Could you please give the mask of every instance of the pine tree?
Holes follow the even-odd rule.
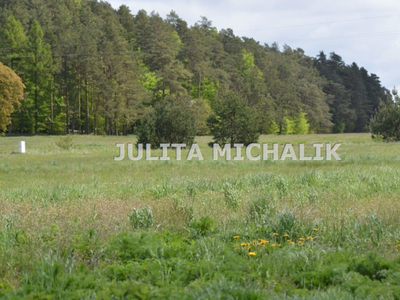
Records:
[[[217,100],[214,110],[214,114],[210,116],[207,122],[211,132],[213,134],[215,142],[221,145],[228,143],[233,147],[235,143],[242,143],[246,145],[257,142],[259,135],[259,122],[254,116],[254,112],[240,96],[233,92],[228,92],[221,98]]]

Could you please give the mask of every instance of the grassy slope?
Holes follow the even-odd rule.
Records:
[[[368,134],[348,134],[344,135],[262,136],[259,143],[279,143],[281,152],[284,143],[305,143],[309,150],[313,142],[341,143],[338,153],[343,161],[211,161],[212,150],[207,147],[210,137],[198,137],[205,161],[129,161],[115,162],[112,157],[119,155],[115,143],[134,142],[134,137],[73,137],[74,149],[66,151],[56,146],[59,137],[25,137],[28,153],[24,155],[10,154],[17,149],[19,138],[0,138],[0,297],[53,295],[57,298],[118,298],[118,293],[166,298],[177,297],[213,299],[230,295],[238,299],[273,297],[310,297],[345,298],[375,296],[369,291],[383,289],[390,296],[400,296],[396,275],[397,261],[396,240],[400,238],[400,180],[400,152],[398,143],[373,143]],[[150,206],[155,219],[152,228],[142,231],[133,229],[128,217],[134,209]],[[268,239],[269,244],[239,246],[259,238]],[[79,276],[92,279],[85,285]],[[377,252],[385,261],[373,256],[370,252]],[[301,245],[301,238],[313,237]],[[253,258],[247,254],[250,250],[257,254]],[[293,240],[296,245],[291,246],[287,239]],[[282,238],[286,232],[290,238]]]

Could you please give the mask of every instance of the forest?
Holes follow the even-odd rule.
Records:
[[[246,125],[259,134],[289,134],[363,132],[368,131],[369,122],[381,103],[393,98],[390,91],[381,85],[379,77],[354,63],[346,64],[339,54],[319,52],[315,57],[306,55],[302,49],[273,43],[262,45],[251,37],[236,36],[232,29],[216,29],[205,16],[191,26],[173,11],[164,19],[158,13],[139,10],[136,14],[123,4],[116,10],[108,3],[95,0],[1,0],[0,5],[0,62],[12,69],[21,77],[25,88],[23,101],[11,116],[11,122],[6,129],[7,134],[96,134],[119,135],[136,134],[147,123],[171,131],[170,119],[197,135],[207,135],[220,125],[219,120],[224,112],[224,104],[233,106],[227,116],[232,115],[232,109],[243,112],[238,118],[247,119]]]

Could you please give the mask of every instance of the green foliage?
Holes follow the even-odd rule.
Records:
[[[386,271],[390,269],[391,265],[389,261],[379,256],[375,253],[369,253],[366,257],[362,257],[354,260],[351,264],[350,268],[356,272],[357,272],[364,276],[368,276],[372,280],[383,280],[388,276]]]
[[[284,120],[284,124],[282,128],[282,134],[288,135],[293,134],[307,134],[309,133],[310,125],[306,117],[306,113],[302,112],[301,112],[299,116],[300,117],[295,118],[285,117]],[[268,129],[272,132],[270,133],[275,133],[279,132],[279,128],[275,122],[274,121]]]
[[[145,207],[141,209],[138,209],[134,208],[132,213],[133,214],[129,215],[129,220],[131,224],[134,229],[147,229],[152,227],[153,226],[155,221],[154,218],[152,211],[150,207]]]
[[[196,132],[196,121],[188,99],[184,98],[175,99],[171,97],[169,97],[156,104],[154,110],[152,110],[142,119],[141,124],[137,127],[138,143],[149,143],[156,148],[162,143],[185,143],[190,146],[193,143]]]
[[[74,146],[73,141],[73,136],[71,135],[68,135],[64,136],[60,136],[59,141],[55,143],[58,147],[64,150],[71,150],[73,147]]]
[[[206,17],[191,27],[173,11],[164,19],[155,12],[149,14],[143,10],[133,13],[125,4],[116,9],[99,2],[92,2],[87,0],[61,1],[51,5],[42,0],[34,7],[23,2],[13,3],[12,8],[3,8],[0,43],[8,46],[0,49],[2,61],[24,79],[26,97],[21,106],[11,116],[13,133],[37,133],[60,134],[65,133],[125,135],[134,133],[134,124],[146,114],[146,109],[169,97],[184,97],[188,95],[197,104],[203,101],[210,107],[210,112],[216,114],[217,103],[228,90],[236,93],[251,110],[251,122],[258,123],[258,131],[264,133],[295,134],[364,131],[381,100],[387,99],[387,91],[381,84],[378,76],[354,64],[348,65],[334,52],[328,57],[322,52],[315,58],[308,57],[301,48],[293,49],[286,44],[281,48],[276,44],[262,45],[248,37],[237,37],[231,29],[218,31]],[[204,121],[205,113],[200,109],[195,113],[201,120],[196,122],[197,133],[201,135],[210,133]],[[288,123],[298,118],[295,129]],[[307,118],[298,115],[301,110]]]
[[[332,132],[335,133],[344,133],[345,129],[345,122],[341,121],[340,121],[334,125],[332,129]]]
[[[236,94],[232,92],[229,92],[216,102],[214,109],[215,114],[210,116],[207,121],[208,126],[214,137],[215,142],[222,145],[228,143],[232,146],[236,143],[242,143],[245,145],[252,143],[257,142],[259,136],[258,127],[258,120],[254,117],[254,113],[251,108],[247,106],[246,102]]]
[[[241,203],[241,199],[238,192],[236,188],[229,183],[225,183],[223,186],[224,195],[225,201],[227,207],[232,209],[236,209],[238,208],[240,203]]]
[[[279,132],[279,128],[278,124],[274,121],[272,120],[268,120],[268,122],[263,126],[262,131],[265,134],[278,134]]]
[[[214,220],[208,216],[204,216],[199,219],[192,220],[189,225],[193,232],[196,236],[205,236],[209,234],[213,231],[214,227]]]
[[[296,133],[295,132],[296,121],[294,119],[286,117],[285,119],[284,117],[284,124],[282,132],[282,134],[288,135]]]
[[[155,162],[115,163],[111,158],[116,142],[132,143],[132,137],[118,137],[74,136],[74,151],[64,155],[53,147],[58,137],[41,136],[26,137],[30,148],[29,165],[25,156],[8,154],[15,148],[15,138],[1,138],[0,157],[7,157],[0,161],[0,197],[3,213],[0,217],[0,299],[85,299],[107,298],[194,299],[355,299],[398,299],[400,295],[400,258],[399,204],[398,157],[392,153],[399,147],[394,143],[372,143],[369,134],[344,134],[337,138],[347,152],[345,162],[329,162],[311,161],[306,164],[282,161],[258,163],[248,161],[236,162],[213,162],[207,147],[210,137],[199,137],[197,141],[205,157],[201,164],[193,162]],[[141,208],[150,206],[156,214],[157,226],[132,230],[134,225],[127,215],[133,214],[136,220],[144,218],[132,212],[132,204]],[[293,136],[260,136],[260,142],[291,142],[309,144],[316,140],[331,141],[331,135],[313,135],[293,141]]]
[[[37,134],[39,132],[45,131],[45,120],[49,113],[50,108],[47,99],[48,92],[51,75],[51,69],[53,61],[51,54],[51,46],[43,41],[44,33],[38,21],[34,20],[31,26],[28,36],[28,44],[29,48],[27,65],[26,68],[27,93],[28,97],[32,102],[32,107],[31,111],[34,124],[32,124],[33,129],[33,133]],[[26,100],[26,104],[31,103]]]
[[[308,134],[309,132],[310,125],[306,117],[306,113],[301,112],[299,117],[296,119],[295,123],[294,134]]]
[[[203,135],[207,135],[211,132],[207,125],[207,120],[210,115],[212,112],[212,110],[210,106],[207,102],[202,99],[198,99],[193,101],[191,107],[192,113],[195,118],[196,135],[203,136]]]
[[[389,101],[385,103],[382,102],[375,116],[371,119],[370,126],[370,130],[374,136],[378,136],[384,140],[389,141],[393,140],[398,141],[400,140],[400,102]]]

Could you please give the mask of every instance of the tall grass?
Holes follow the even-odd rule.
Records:
[[[200,137],[196,139],[202,150],[204,161],[176,161],[171,151],[171,161],[113,161],[118,154],[116,143],[136,142],[134,137],[117,137],[73,136],[73,147],[60,147],[60,137],[0,138],[0,298],[110,299],[134,298],[237,299],[300,299],[375,298],[383,297],[397,299],[400,295],[396,270],[399,266],[400,232],[400,162],[397,143],[376,143],[366,134],[345,134],[341,135],[262,136],[259,143],[306,143],[307,155],[312,155],[310,146],[315,142],[341,143],[338,153],[342,161],[212,161],[212,150],[207,145],[211,137]],[[21,139],[26,140],[27,154],[14,154]],[[258,245],[259,239],[268,240],[268,244]],[[156,149],[152,155],[162,155]]]

